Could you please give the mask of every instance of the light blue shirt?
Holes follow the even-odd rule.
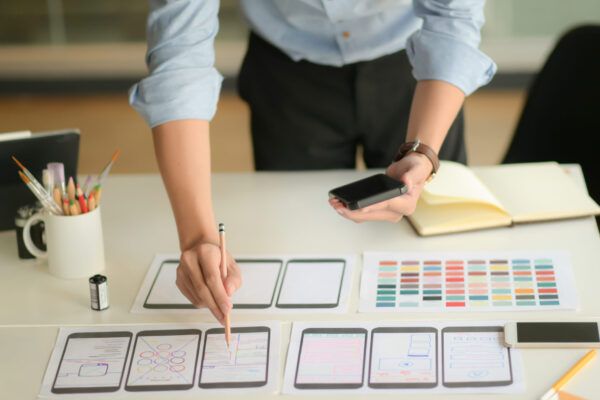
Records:
[[[239,0],[241,8],[252,30],[296,60],[306,60],[319,64],[337,66],[373,59],[405,49],[413,68],[413,75],[417,80],[432,79],[445,81],[454,85],[468,95],[491,80],[496,70],[494,62],[479,50],[480,29],[484,21],[483,9],[485,0],[416,0],[412,2],[399,0]],[[148,49],[146,59],[150,74],[130,89],[130,102],[151,127],[173,120],[184,119],[212,119],[216,110],[222,78],[214,66],[214,39],[218,29],[218,0],[150,0],[151,8],[147,23]]]

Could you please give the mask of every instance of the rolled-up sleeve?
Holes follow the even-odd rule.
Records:
[[[151,127],[173,120],[186,119],[196,119],[211,120],[215,113],[222,81],[222,77],[214,67],[214,39],[218,30],[218,0],[151,0],[150,11],[147,22],[147,39],[148,45],[146,60],[150,75],[131,87],[129,94],[130,103]]]
[[[407,53],[413,68],[413,74],[416,80],[432,79],[445,81],[454,85],[468,95],[491,80],[497,69],[496,64],[486,55],[477,49],[481,38],[480,29],[484,22],[484,0],[414,0],[413,5],[416,16],[423,19],[422,28],[411,35],[407,41]]]

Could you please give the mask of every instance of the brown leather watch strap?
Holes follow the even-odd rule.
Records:
[[[418,140],[412,142],[406,142],[400,146],[397,154],[394,159],[394,162],[399,160],[411,152],[415,152],[420,153],[426,156],[430,161],[433,167],[432,172],[426,182],[429,182],[436,174],[439,169],[440,164],[438,156],[432,148],[422,143]]]

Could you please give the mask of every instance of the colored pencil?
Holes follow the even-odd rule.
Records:
[[[541,400],[547,400],[553,398],[564,385],[569,381],[590,361],[594,358],[596,354],[596,350],[592,349],[582,358],[566,373],[541,397]]]
[[[79,215],[80,213],[77,207],[75,202],[71,200],[70,202],[69,200],[69,209],[70,215],[76,216],[74,215]]]
[[[84,196],[83,192],[78,183],[77,186],[77,191],[76,189],[77,198],[79,202],[81,208],[81,212],[83,213],[87,213],[88,211],[85,197]]]
[[[89,195],[87,200],[88,206],[88,212],[89,212],[93,211],[96,207],[96,203],[95,198],[93,195]]]

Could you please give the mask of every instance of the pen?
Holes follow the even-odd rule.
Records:
[[[221,255],[221,271],[223,279],[227,278],[226,252],[225,233],[225,229],[224,224],[220,223],[219,226],[219,236]],[[226,313],[224,317],[225,323],[225,338],[228,347],[231,340],[230,317],[229,313]]]
[[[548,400],[554,397],[562,387],[590,361],[594,358],[596,354],[596,350],[592,349],[582,358],[566,373],[541,397],[541,400]]]

